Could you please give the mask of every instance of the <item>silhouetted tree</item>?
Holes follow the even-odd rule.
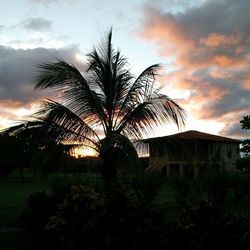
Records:
[[[243,141],[241,151],[245,154],[247,155],[245,156],[249,156],[250,152],[250,139],[247,139]],[[242,129],[246,129],[246,130],[250,129],[250,116],[244,116],[242,120],[240,121]]]
[[[237,162],[237,168],[241,170],[242,171],[249,173],[250,171],[250,139],[245,139],[242,144],[241,150],[240,150],[243,154],[243,158],[239,159]],[[242,129],[250,129],[250,116],[244,116],[242,120],[240,121]]]
[[[7,134],[0,134],[0,175],[5,175],[13,171],[18,169],[19,171],[21,180],[24,181],[23,174],[23,170],[27,164],[27,153],[25,149],[25,145],[23,143],[21,139],[16,136],[11,136]]]
[[[154,84],[160,65],[156,64],[146,68],[137,78],[129,71],[127,61],[121,54],[119,50],[114,50],[111,42],[112,38],[112,31],[110,31],[103,42],[93,48],[92,52],[87,55],[87,67],[85,72],[81,72],[74,66],[60,60],[54,63],[47,63],[39,65],[36,88],[40,89],[53,88],[59,95],[62,103],[49,100],[44,101],[40,110],[35,115],[37,121],[28,123],[25,129],[31,129],[37,126],[54,133],[56,142],[70,143],[80,143],[85,146],[91,147],[98,152],[103,161],[102,174],[107,183],[112,182],[117,173],[118,159],[123,158],[129,166],[129,162],[136,162],[138,158],[137,153],[131,141],[140,139],[145,135],[154,130],[156,126],[169,122],[173,122],[178,126],[184,123],[185,112],[176,102],[167,96],[160,93],[161,89],[156,87]]]
[[[39,121],[35,121],[22,124],[3,130],[0,134],[0,152],[1,158],[5,159],[5,161],[2,161],[2,165],[10,170],[19,169],[21,179],[23,180],[23,168],[29,168],[33,170],[34,174],[46,174],[53,171],[57,170],[61,170],[62,167],[66,166],[69,155],[72,145],[65,145],[56,141],[55,137],[55,133],[53,131],[49,131],[47,127],[43,123],[43,127]]]

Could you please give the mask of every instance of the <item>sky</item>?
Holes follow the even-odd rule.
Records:
[[[249,131],[242,130],[239,121],[246,115],[250,114],[250,0],[157,0],[153,1],[143,0],[110,1],[94,0],[0,0],[0,129],[14,125],[25,119],[34,112],[43,98],[54,98],[50,90],[43,91],[34,89],[37,67],[40,63],[53,62],[56,57],[73,64],[80,69],[84,69],[85,55],[105,36],[112,26],[114,48],[119,48],[128,61],[132,72],[137,75],[144,69],[152,64],[160,63],[164,66],[157,84],[167,84],[163,89],[163,93],[176,100],[187,112],[186,126],[179,130],[172,124],[156,128],[149,136],[162,136],[192,129],[234,138],[244,138],[250,136]]]

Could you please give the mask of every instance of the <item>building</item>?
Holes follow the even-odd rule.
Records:
[[[184,132],[167,136],[147,139],[145,141],[149,146],[149,157],[147,170],[156,170],[161,171],[168,176],[196,176],[209,169],[220,171],[232,171],[236,170],[236,161],[240,158],[239,147],[241,141],[234,139],[196,131],[187,131]]]

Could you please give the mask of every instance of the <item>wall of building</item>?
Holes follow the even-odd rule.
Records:
[[[235,171],[236,169],[236,168],[235,164],[237,160],[238,160],[240,156],[239,151],[239,145],[237,144],[233,144],[225,143],[221,145],[221,164],[222,170],[227,171]]]
[[[204,171],[204,168],[217,168],[222,171],[235,171],[236,169],[235,164],[240,155],[239,154],[239,145],[235,143],[208,142],[207,142],[191,144],[193,143],[186,144],[178,149],[173,150],[161,143],[158,146],[158,150],[156,144],[150,146],[149,166],[148,170],[154,170],[161,171],[167,175],[175,175],[178,171],[180,176],[185,175],[188,171],[195,176],[199,175],[199,172]]]

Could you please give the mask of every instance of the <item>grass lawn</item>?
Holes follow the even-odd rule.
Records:
[[[53,174],[47,177],[41,178],[34,178],[32,174],[28,172],[24,174],[24,182],[21,181],[18,172],[15,172],[3,178],[0,178],[0,227],[15,227],[20,225],[20,216],[25,206],[28,197],[32,194],[43,190],[48,191],[50,185],[61,183],[65,180],[68,182],[73,182],[84,181],[88,183],[98,182],[98,176],[94,174],[68,174],[64,176],[61,174]]]
[[[25,207],[26,202],[28,197],[33,193],[45,190],[48,191],[50,185],[61,182],[63,181],[64,177],[62,174],[54,174],[49,176],[45,178],[39,179],[34,178],[32,174],[28,172],[24,173],[24,182],[22,182],[19,176],[19,172],[14,172],[4,178],[0,178],[0,249],[7,250],[22,249],[26,249],[25,242],[25,234],[22,228],[22,224],[20,216]],[[98,177],[93,174],[67,174],[65,177],[67,181],[78,182],[76,181],[94,182],[98,182]]]
[[[20,228],[21,223],[20,219],[20,215],[25,207],[25,203],[30,194],[35,193],[33,192],[41,191],[47,188],[47,185],[45,181],[35,181],[30,174],[26,175],[24,184],[22,183],[19,177],[18,173],[13,173],[8,176],[0,179],[0,249],[8,250],[21,249],[25,249],[24,231]]]
[[[175,196],[175,191],[173,187],[171,186],[166,182],[163,186],[156,201],[160,209],[164,210],[165,218],[168,221],[175,221],[180,213],[181,209],[180,205],[177,202]]]
[[[44,190],[44,189],[48,188],[46,180],[35,180],[29,173],[25,178],[25,182],[21,182],[18,173],[15,172],[8,176],[0,179],[0,226],[18,226],[20,221],[19,218],[21,213],[25,207],[25,203],[30,194],[35,192]]]

